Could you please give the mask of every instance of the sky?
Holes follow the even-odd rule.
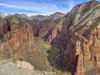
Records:
[[[56,12],[60,12],[66,14],[72,9],[72,7],[78,4],[82,4],[80,3],[91,1],[89,0],[0,0],[0,12],[1,12],[7,15],[8,14],[13,14],[17,13],[22,14],[27,14],[28,16],[35,15],[40,15],[38,14],[43,15],[48,15],[52,14]],[[96,0],[99,1],[100,1],[100,0]]]

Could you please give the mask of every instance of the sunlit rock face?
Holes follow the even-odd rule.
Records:
[[[0,60],[0,75],[31,75],[35,74],[34,68],[30,63],[23,61],[18,61],[15,63],[12,62],[12,60]]]
[[[1,55],[5,55],[9,58],[13,56],[21,57],[25,57],[27,52],[33,50],[34,50],[34,38],[33,33],[32,24],[27,21],[26,19],[20,18],[18,16],[14,15],[9,17],[8,17],[5,19],[1,19],[0,22],[0,27],[1,25],[0,30],[0,51]]]
[[[100,3],[95,1],[92,1],[85,3],[77,5],[78,6],[73,7],[73,9],[57,24],[56,25],[53,29],[53,30],[49,36],[48,40],[49,40],[53,43],[61,44],[65,45],[66,49],[64,50],[63,59],[61,56],[61,59],[59,61],[60,66],[64,69],[71,72],[72,74],[72,75],[76,74],[77,75],[84,75],[85,73],[94,69],[96,69],[100,68],[100,48],[100,16],[99,14],[100,10]]]
[[[0,16],[1,18],[5,18],[6,16],[6,15],[0,12]]]
[[[59,19],[55,20],[49,20],[47,19],[41,22],[41,24],[39,26],[35,27],[39,29],[35,31],[37,32],[39,37],[45,39],[53,44],[57,44],[64,45],[65,49],[63,53],[63,55],[59,61],[59,66],[60,64],[61,68],[66,69],[64,70],[69,71],[73,74],[72,75],[76,74],[79,75],[84,75],[85,73],[94,69],[96,69],[100,68],[100,58],[99,56],[100,52],[99,47],[100,49],[100,13],[99,15],[100,9],[100,3],[95,1],[91,1],[89,2],[85,2],[87,3],[80,4],[74,7],[73,8],[69,13]]]

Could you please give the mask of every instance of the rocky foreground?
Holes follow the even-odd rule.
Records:
[[[44,72],[34,71],[34,67],[29,63],[24,61],[18,61],[15,63],[13,63],[13,60],[0,60],[0,75],[58,75],[52,72]]]

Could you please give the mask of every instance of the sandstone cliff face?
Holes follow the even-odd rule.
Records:
[[[100,59],[99,61],[100,57],[99,55],[100,53],[100,49],[99,51],[100,45],[100,41],[99,43],[100,39],[99,41],[98,36],[94,35],[93,35],[94,34],[97,34],[99,32],[94,32],[96,30],[94,29],[93,28],[93,32],[91,31],[89,34],[86,34],[90,36],[88,38],[90,39],[92,36],[92,39],[90,40],[89,41],[86,37],[88,36],[85,37],[82,35],[75,33],[76,34],[71,33],[68,35],[67,33],[68,37],[68,40],[66,46],[66,50],[64,52],[64,58],[63,62],[65,65],[66,70],[71,71],[73,75],[74,75],[75,71],[76,73],[76,75],[84,75],[85,73],[94,69],[96,69],[100,68]],[[93,37],[93,36],[97,36],[94,38]]]
[[[100,10],[100,3],[95,1],[91,1],[91,2],[84,3],[76,6],[57,24],[49,36],[48,40],[49,40],[53,43],[62,44],[66,47],[60,60],[59,59],[59,64],[62,69],[66,69],[66,70],[71,72],[72,74],[72,75],[76,74],[77,75],[83,75],[89,71],[100,68],[100,48],[100,16],[99,14]]]
[[[51,33],[56,24],[65,16],[64,14],[57,12],[53,14],[52,14],[49,16],[45,16],[41,15],[33,16],[30,18],[33,25],[34,34],[37,36],[39,36],[41,38],[46,38],[46,41],[48,37]]]
[[[51,32],[53,28],[56,24],[54,21],[49,21],[51,22],[46,21],[48,22],[43,22],[41,25],[40,29],[39,30],[38,36],[42,38],[46,38]]]
[[[25,57],[27,52],[33,50],[34,50],[34,40],[32,26],[29,22],[23,19],[19,20],[20,19],[16,17],[12,17],[12,16],[8,18],[1,22],[0,22],[1,24],[0,25],[2,29],[0,33],[1,34],[0,43],[0,53],[1,55],[5,55],[9,58],[13,56],[20,57]],[[5,31],[7,33],[2,33]],[[5,27],[7,28],[4,28]],[[7,30],[8,29],[10,30]]]
[[[100,3],[96,2],[87,2],[89,3],[84,3],[80,5],[78,5],[72,9],[72,10],[69,14],[69,15],[71,18],[72,23],[71,21],[69,28],[67,24],[67,28],[68,28],[66,32],[68,33],[63,32],[64,36],[66,33],[66,50],[64,52],[64,59],[61,61],[63,62],[66,69],[67,70],[73,73],[72,74],[72,75],[76,74],[77,75],[83,75],[87,72],[91,70],[100,68],[100,58],[99,53],[100,55],[100,48],[99,50],[100,46],[100,20],[99,16],[100,17],[99,13]],[[64,30],[66,29],[62,29],[62,31]],[[62,35],[61,37],[63,38]]]

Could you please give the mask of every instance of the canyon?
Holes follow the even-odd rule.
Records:
[[[0,13],[0,59],[2,56],[2,60],[5,56],[8,60],[8,58],[16,57],[20,59],[24,58],[24,60],[30,62],[35,68],[39,70],[43,70],[61,72],[68,72],[72,75],[91,75],[91,73],[95,75],[99,75],[100,69],[100,44],[100,13],[99,15],[100,9],[100,2],[94,1],[89,1],[91,2],[87,2],[80,4],[79,4],[72,8],[72,9],[69,13],[65,14],[60,13],[58,12],[53,14],[49,16],[38,15],[36,16],[27,17],[27,15],[23,14],[17,14],[5,16],[3,13]],[[36,67],[39,66],[38,68]]]

